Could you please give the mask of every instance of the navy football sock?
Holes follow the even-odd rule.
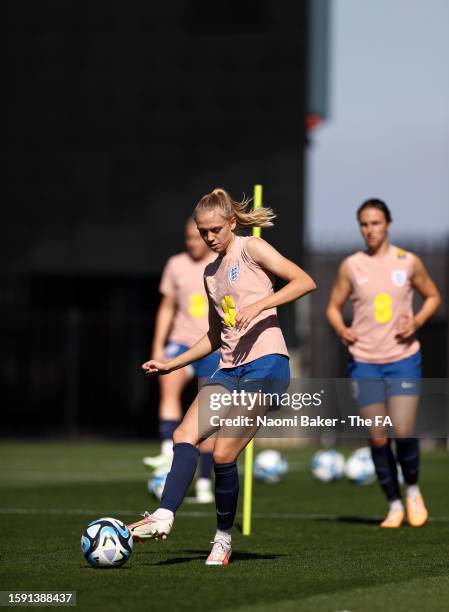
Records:
[[[194,477],[198,461],[199,453],[198,449],[194,446],[188,443],[178,443],[173,446],[173,459],[171,469],[167,477],[161,500],[160,508],[171,510],[174,514],[181,504]]]
[[[237,504],[239,491],[239,481],[237,468],[237,464],[234,460],[233,462],[223,463],[214,465],[215,475],[215,494],[217,522],[217,529],[224,531],[232,528],[234,521],[237,508]]]
[[[161,419],[159,425],[159,437],[161,441],[168,440],[172,440],[174,432],[178,426],[180,422],[179,420],[171,420]]]
[[[418,481],[420,456],[418,439],[414,438],[398,438],[396,441],[397,456],[403,472],[404,480],[407,485],[415,485]]]
[[[385,495],[390,502],[397,500],[401,498],[397,474],[397,469],[395,457],[391,449],[390,443],[388,440],[387,444],[381,446],[371,445],[372,458],[374,463],[377,476],[380,485]]]
[[[213,454],[208,452],[209,453],[201,453],[200,460],[200,471],[199,478],[211,479],[213,466]]]

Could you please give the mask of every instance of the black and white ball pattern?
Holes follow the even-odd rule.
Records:
[[[81,547],[85,558],[90,565],[95,568],[104,567],[118,567],[126,563],[131,556],[133,547],[133,538],[127,526],[120,520],[108,517],[104,517],[91,522],[87,527],[81,538]]]

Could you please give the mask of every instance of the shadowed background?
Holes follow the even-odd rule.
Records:
[[[183,224],[198,199],[215,186],[224,186],[237,198],[251,194],[254,183],[264,184],[264,200],[280,214],[274,229],[263,234],[285,254],[306,268],[318,281],[319,289],[309,301],[280,311],[288,346],[300,356],[303,373],[314,376],[343,375],[345,355],[324,320],[324,306],[338,261],[350,248],[311,245],[305,250],[305,160],[317,143],[326,148],[325,133],[310,129],[339,119],[329,111],[329,58],[333,58],[332,35],[341,18],[340,3],[262,0],[228,1],[217,6],[203,0],[180,0],[170,3],[76,2],[65,0],[38,3],[30,1],[7,2],[3,30],[7,47],[6,94],[6,135],[1,146],[8,179],[2,222],[0,294],[1,331],[0,378],[2,389],[2,433],[8,435],[93,435],[153,436],[156,431],[157,385],[141,375],[140,364],[148,355],[154,318],[159,299],[157,289],[161,268],[168,256],[183,249]],[[447,375],[447,313],[443,310],[422,333],[427,376]],[[441,238],[437,247],[416,245],[444,295],[449,275],[447,248]],[[339,210],[322,209],[321,224],[334,228]],[[312,197],[314,210],[323,204]]]

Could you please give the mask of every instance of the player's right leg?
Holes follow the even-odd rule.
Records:
[[[174,371],[167,375],[159,377],[160,398],[159,411],[159,432],[161,443],[161,454],[154,456],[147,456],[142,459],[144,465],[152,470],[163,467],[169,468],[171,464],[173,453],[173,434],[180,423],[182,416],[182,407],[181,400],[182,392],[188,380],[188,376],[184,368]]]
[[[207,436],[206,431],[200,434],[198,414],[199,396],[197,396],[188,410],[181,423],[174,433],[173,459],[171,469],[167,477],[159,508],[153,513],[145,513],[144,518],[130,525],[129,528],[135,540],[142,542],[152,538],[163,539],[168,536],[173,525],[175,514],[182,502],[194,477],[199,457],[198,446],[201,438]]]
[[[379,524],[383,528],[397,528],[401,526],[405,517],[404,507],[402,502],[398,480],[396,460],[391,447],[391,442],[387,437],[371,439],[371,451],[378,481],[382,489],[389,504],[389,508],[386,518]]]
[[[384,528],[396,528],[401,526],[405,517],[404,507],[402,502],[398,478],[397,465],[397,461],[392,449],[391,442],[383,425],[373,426],[370,429],[370,439],[371,453],[378,481],[381,488],[389,504],[389,510],[385,519],[381,522],[380,526]],[[370,418],[374,424],[376,416],[385,417],[387,414],[387,409],[385,403],[377,403],[360,408],[359,412],[362,417],[366,419]]]
[[[196,494],[195,501],[202,504],[214,502],[214,495],[212,486],[213,456],[214,440],[209,438],[201,443],[199,448],[200,452],[199,471],[195,484],[195,492]],[[219,365],[219,355],[215,353],[194,363],[194,368],[198,378],[198,389],[199,391],[209,377],[215,373]]]

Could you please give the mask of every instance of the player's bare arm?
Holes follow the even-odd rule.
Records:
[[[406,339],[414,335],[416,331],[426,323],[428,319],[432,317],[438,309],[441,304],[441,297],[437,287],[428,273],[421,259],[414,254],[414,269],[411,284],[418,292],[424,300],[421,308],[414,316],[404,317],[399,323],[397,327],[397,336],[401,338]]]
[[[345,345],[351,344],[357,340],[357,336],[351,328],[346,326],[342,315],[342,310],[345,303],[348,299],[352,290],[347,263],[343,261],[339,268],[334,286],[333,286],[326,312],[327,318],[330,324]]]
[[[218,349],[221,344],[220,334],[221,326],[221,322],[212,304],[208,295],[209,308],[208,312],[209,322],[209,332],[187,351],[181,355],[167,362],[160,360],[153,359],[143,364],[142,369],[149,375],[159,374],[163,375],[186,366],[195,361],[202,358]]]
[[[174,300],[172,297],[163,295],[157,312],[155,326],[154,335],[151,352],[151,359],[161,360],[164,353],[164,347],[170,332],[176,311],[176,305]]]
[[[208,333],[187,351],[181,355],[171,360],[166,362],[158,360],[150,360],[141,365],[147,375],[159,374],[163,375],[184,367],[202,358],[218,349],[220,345],[213,341],[215,336],[216,335]]]

